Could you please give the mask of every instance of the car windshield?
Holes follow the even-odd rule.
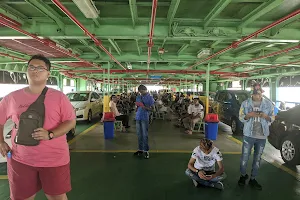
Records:
[[[67,96],[71,102],[76,101],[88,101],[89,95],[89,93],[68,93]]]

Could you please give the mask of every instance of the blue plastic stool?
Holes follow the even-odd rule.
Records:
[[[205,125],[205,138],[209,139],[210,140],[217,140],[218,132],[218,122],[206,122]]]
[[[114,121],[107,121],[105,122],[104,123],[104,138],[106,139],[110,139],[114,138]]]

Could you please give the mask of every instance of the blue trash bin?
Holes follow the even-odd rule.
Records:
[[[205,125],[205,138],[209,139],[210,140],[217,140],[218,130],[218,122],[206,122]]]
[[[114,121],[107,121],[105,122],[104,123],[104,138],[106,139],[110,139],[114,138]]]

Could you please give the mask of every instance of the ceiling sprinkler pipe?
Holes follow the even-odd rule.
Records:
[[[299,45],[289,48],[278,51],[268,54],[264,56],[262,56],[255,58],[249,60],[234,64],[220,68],[212,71],[213,72],[219,71],[224,69],[231,68],[241,65],[245,63],[248,63],[254,61],[259,60],[270,57],[277,55],[285,54],[286,53],[290,51],[296,50],[300,48],[300,45]]]
[[[224,53],[233,48],[237,48],[240,44],[254,37],[256,37],[261,33],[265,32],[265,31],[270,29],[289,19],[294,17],[300,14],[300,9],[297,10],[282,18],[259,30],[251,34],[246,37],[244,37],[238,41],[233,42],[231,45],[224,49],[204,59],[197,62],[193,65],[185,69],[186,70],[193,68],[198,65],[210,60],[220,54]]]
[[[243,73],[248,73],[260,71],[264,70],[271,69],[279,67],[287,66],[288,65],[300,63],[299,59],[298,61],[295,61],[283,64],[276,65],[268,67],[265,67],[257,69],[251,70]]]
[[[147,43],[148,47],[148,58],[147,63],[148,65],[147,72],[149,71],[149,67],[151,60],[151,51],[154,44],[153,41],[154,29],[156,16],[157,6],[157,0],[153,0],[152,2],[152,6],[151,21],[150,28],[149,39]]]
[[[112,54],[103,46],[101,41],[99,40],[83,26],[79,21],[59,0],[52,0],[53,3],[63,12],[78,26],[79,26],[84,33],[86,35],[91,38],[94,42],[96,46],[98,46],[113,60],[121,67],[125,70],[127,71],[127,70]]]
[[[97,65],[80,58],[78,55],[74,54],[71,52],[67,50],[61,48],[57,46],[55,42],[49,39],[42,39],[40,38],[36,35],[30,33],[18,27],[7,22],[0,18],[0,24],[4,25],[5,26],[21,33],[25,35],[29,36],[38,41],[44,45],[50,47],[54,49],[71,57],[75,58],[80,61],[88,64],[95,67],[99,68],[99,66]]]

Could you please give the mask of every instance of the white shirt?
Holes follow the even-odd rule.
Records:
[[[114,113],[115,116],[120,116],[120,112],[119,114],[118,110],[116,106],[116,105],[117,104],[112,101],[109,102],[110,111]]]
[[[197,160],[195,162],[193,167],[199,170],[210,171],[215,171],[215,164],[217,161],[221,161],[223,160],[222,155],[219,149],[215,147],[213,147],[212,151],[208,154],[206,154],[201,150],[199,146],[194,149],[191,157]]]
[[[200,112],[200,116],[202,119],[203,115],[203,107],[200,103],[198,106],[196,106],[192,104],[190,104],[188,108],[188,114],[193,114],[193,116],[195,116],[199,114]]]

